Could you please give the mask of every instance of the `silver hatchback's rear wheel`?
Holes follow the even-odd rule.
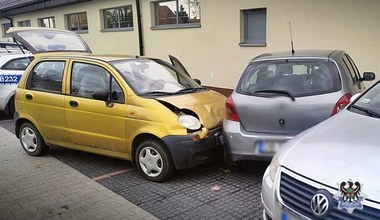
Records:
[[[28,122],[23,124],[22,124],[20,128],[19,133],[20,142],[22,146],[26,153],[33,156],[38,156],[43,155],[48,151],[48,147],[45,143],[35,126]]]
[[[165,180],[170,177],[174,170],[173,162],[166,148],[162,144],[157,141],[149,140],[150,141],[145,141],[140,144],[137,149],[136,154],[136,158],[137,166],[139,170],[143,175],[146,179],[157,182],[161,182]]]

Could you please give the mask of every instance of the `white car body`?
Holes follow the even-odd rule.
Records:
[[[274,157],[270,165],[265,172],[262,181],[262,203],[264,208],[263,219],[349,219],[380,219],[380,176],[377,170],[380,166],[379,158],[380,152],[380,138],[379,134],[380,122],[380,82],[378,82],[365,93],[359,97],[341,112],[329,119],[305,131],[287,143]]]
[[[12,109],[15,109],[10,105],[14,105],[13,100],[13,96],[18,83],[25,69],[29,63],[33,58],[32,56],[20,53],[9,53],[7,54],[1,54],[0,59],[0,111],[4,112],[7,114],[13,114]]]

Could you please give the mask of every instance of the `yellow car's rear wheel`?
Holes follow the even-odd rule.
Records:
[[[20,126],[19,134],[20,142],[22,146],[26,153],[32,156],[41,156],[45,154],[48,150],[49,148],[44,141],[42,137],[35,126],[32,124],[28,122],[25,123]]]

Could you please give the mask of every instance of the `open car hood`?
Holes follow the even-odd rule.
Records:
[[[11,36],[19,42],[33,54],[45,53],[54,52],[76,52],[91,53],[90,49],[86,43],[79,35],[75,33],[70,31],[48,28],[30,28],[12,27],[6,32]]]

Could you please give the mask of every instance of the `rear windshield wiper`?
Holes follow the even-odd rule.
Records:
[[[290,93],[288,91],[280,90],[258,90],[256,91],[252,92],[254,93],[249,93],[253,95],[256,93],[269,93],[276,94],[285,95],[289,97],[289,99],[290,97],[292,101],[295,101],[295,97]]]
[[[359,110],[366,113],[368,115],[372,117],[380,118],[380,114],[371,110],[370,110],[366,108],[361,107],[356,105],[351,105],[350,108],[358,109]]]

